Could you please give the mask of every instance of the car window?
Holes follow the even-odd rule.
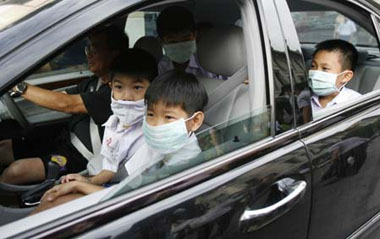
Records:
[[[292,16],[298,33],[299,39],[301,43],[310,43],[315,44],[322,41],[330,39],[340,39],[349,41],[356,46],[373,47],[377,48],[377,42],[375,37],[349,17],[335,11],[298,11],[296,12],[292,12]]]
[[[329,114],[338,110],[356,100],[360,100],[361,96],[375,91],[380,89],[380,83],[376,82],[380,74],[380,63],[379,59],[380,55],[376,33],[370,14],[358,9],[355,5],[348,3],[329,1],[322,3],[318,1],[298,1],[288,0],[293,20],[302,49],[305,62],[308,70],[312,69],[312,59],[316,44],[327,40],[338,39],[346,41],[352,44],[358,52],[357,63],[353,70],[353,77],[347,83],[337,86],[337,80],[333,80],[337,89],[333,91],[339,94],[326,101],[325,101],[327,93],[315,83],[313,87],[318,87],[311,95],[303,94],[296,100],[306,102],[307,97],[311,97],[310,102],[312,109],[314,119],[318,118],[323,115]],[[312,77],[323,77],[319,75],[308,76],[308,82],[311,88]],[[335,75],[336,79],[340,79],[339,75]],[[338,74],[339,72],[333,73]]]
[[[134,46],[137,40],[144,36],[153,36],[157,37],[156,22],[159,12],[151,11],[137,11],[128,15],[128,17],[126,23],[125,30],[128,35],[130,44],[130,46]]]
[[[252,68],[247,59],[252,56],[243,54],[245,64],[229,77],[212,78],[197,74],[198,79],[205,87],[209,96],[209,104],[206,108],[203,128],[195,133],[201,152],[196,154],[188,150],[185,155],[180,156],[187,158],[180,163],[170,163],[171,156],[166,156],[162,159],[150,162],[128,177],[118,185],[112,193],[108,195],[105,199],[111,198],[142,186],[153,183],[201,164],[213,163],[219,157],[225,155],[271,136],[271,108],[266,101],[266,86],[265,77],[259,77],[259,68]],[[196,22],[203,27],[202,36],[197,37],[207,39],[208,35],[220,30],[218,36],[221,45],[225,44],[223,39],[228,37],[230,28],[242,30],[243,34],[244,48],[257,53],[262,52],[253,48],[258,47],[249,43],[260,39],[259,35],[250,33],[246,27],[252,27],[250,20],[255,18],[251,10],[255,7],[250,4],[243,6],[232,3],[227,7],[214,13],[209,11],[205,12],[205,9],[214,9],[216,4],[208,1],[197,1],[195,6],[189,7],[193,12]],[[233,64],[235,55],[219,63],[221,64],[214,69],[231,67],[227,64]],[[201,39],[198,44],[198,55],[202,56],[204,49]],[[225,89],[227,81],[236,81],[235,86]],[[222,13],[227,17],[223,20],[217,16]],[[129,14],[129,16],[135,16],[142,13],[140,12]],[[219,90],[222,96],[212,93]],[[214,104],[215,97],[219,100]],[[225,49],[233,46],[226,45]],[[160,10],[166,7],[160,6]],[[208,48],[212,51],[210,44]],[[211,72],[218,75],[218,72]],[[225,29],[225,35],[222,34]]]
[[[64,78],[59,80],[64,80],[66,75],[70,74],[69,79],[75,78],[73,73],[79,77],[82,77],[89,74],[88,69],[87,61],[85,53],[85,48],[87,44],[87,38],[82,38],[72,44],[61,53],[56,56],[51,60],[38,69],[26,79],[29,83],[37,85],[54,82],[54,76],[58,76],[60,75]]]

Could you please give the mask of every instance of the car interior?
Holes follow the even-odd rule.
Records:
[[[262,95],[252,93],[253,84],[259,88],[258,79],[247,61],[247,45],[251,50],[250,39],[245,28],[246,21],[241,13],[245,13],[243,7],[233,1],[209,0],[211,1],[196,0],[171,4],[149,6],[114,20],[113,22],[125,21],[126,32],[130,38],[130,47],[145,49],[159,61],[164,54],[161,43],[155,30],[155,21],[160,11],[171,5],[181,5],[191,10],[197,23],[206,23],[212,27],[200,33],[197,45],[197,55],[199,62],[204,69],[215,74],[225,76],[227,80],[216,79],[198,76],[199,81],[204,85],[209,96],[209,103],[205,110],[205,123],[196,135],[203,152],[188,165],[169,172],[156,171],[156,177],[148,177],[139,187],[152,183],[228,153],[271,136],[272,129],[269,103],[262,99],[267,99],[265,81],[261,86]],[[314,30],[319,32],[328,31],[325,38],[319,41],[333,38],[336,14],[341,14],[352,20],[357,26],[359,35],[356,45],[359,51],[359,59],[354,79],[346,86],[362,94],[364,94],[380,89],[380,55],[375,30],[368,15],[359,11],[354,11],[346,3],[342,4],[329,1],[295,0],[287,0],[296,26],[306,66],[310,66],[314,47],[319,42],[303,41]],[[70,115],[45,109],[25,100],[21,97],[13,99],[6,95],[0,101],[1,129],[0,139],[22,137],[26,134],[56,130],[64,126],[69,119]],[[58,58],[67,57],[64,53],[71,48],[84,52],[81,48],[85,35],[71,43],[51,57],[42,68],[38,69],[25,80],[31,84],[35,84],[48,89],[63,90],[74,86],[78,82],[93,75],[87,69],[83,55],[74,64],[62,69],[54,69],[53,65]],[[23,185],[14,185],[0,184],[0,205],[17,208],[17,210],[10,210],[14,216],[6,219],[0,225],[22,218],[34,208],[18,209],[26,206],[19,201],[22,194],[41,184]],[[100,200],[106,200],[136,189],[129,186],[132,179],[109,190],[109,194]],[[310,14],[310,12],[332,12],[330,19],[332,23],[329,29],[318,29],[315,24],[324,14]],[[278,125],[290,125],[294,122],[286,122],[276,117]],[[304,14],[301,20],[310,25],[306,27],[299,25],[298,19],[300,15]],[[374,41],[361,44],[360,39],[368,39],[371,35]],[[139,20],[145,23],[139,28],[133,28]],[[144,17],[134,19],[137,12]],[[287,100],[283,107],[291,106]],[[275,97],[281,96],[279,91]],[[142,28],[143,32],[137,34]]]

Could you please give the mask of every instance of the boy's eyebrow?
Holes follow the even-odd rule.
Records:
[[[113,79],[112,82],[123,83],[121,81],[117,79]]]
[[[133,81],[133,83],[142,83],[146,80],[143,78],[135,78]]]

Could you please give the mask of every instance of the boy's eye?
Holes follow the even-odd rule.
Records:
[[[112,88],[117,89],[119,90],[122,89],[122,86],[120,85],[113,85],[115,86]]]
[[[142,86],[134,86],[135,91],[136,90],[139,90],[145,88]]]
[[[155,115],[153,113],[149,112],[147,112],[147,117],[153,117]]]
[[[175,118],[175,117],[170,115],[166,115],[165,118],[167,120],[174,120]]]

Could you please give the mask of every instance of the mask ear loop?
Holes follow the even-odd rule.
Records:
[[[345,82],[342,86],[338,88],[339,93],[344,87],[345,87],[348,82]],[[346,70],[342,72],[337,75],[338,76],[342,75],[343,74],[347,73],[347,70]]]
[[[184,122],[188,121],[194,118],[198,112],[195,112],[192,116],[184,120]],[[194,132],[192,131],[191,131],[187,133],[188,137],[191,137]],[[186,124],[185,125],[186,127]]]

